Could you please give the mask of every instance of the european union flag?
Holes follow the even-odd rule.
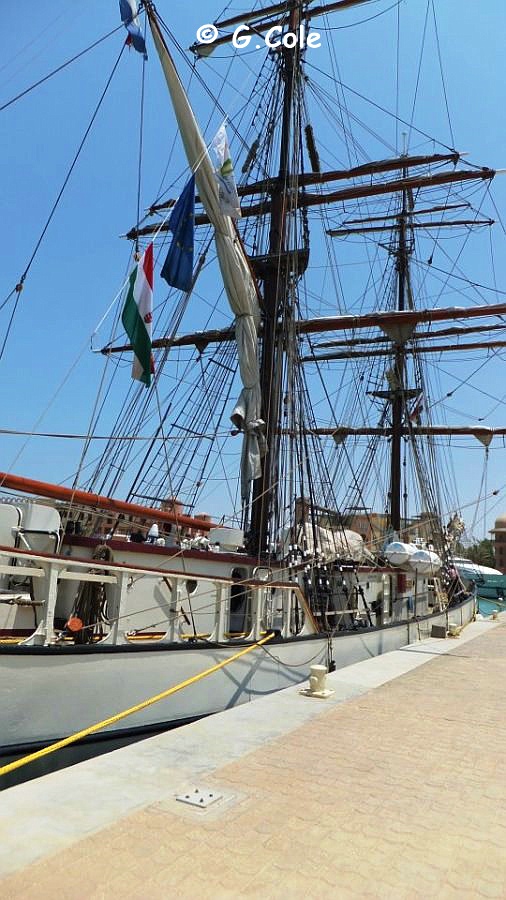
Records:
[[[160,274],[170,285],[184,291],[191,289],[193,272],[195,212],[195,178],[193,174],[190,180],[182,192],[173,209],[168,225],[169,230],[173,232],[173,239],[166,259]]]

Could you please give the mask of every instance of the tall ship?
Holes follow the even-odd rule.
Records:
[[[153,3],[122,0],[116,61],[83,140],[83,144],[123,56],[139,70],[141,105],[136,220],[125,225],[131,249],[124,280],[93,336],[93,364],[101,372],[85,435],[51,435],[81,441],[78,463],[72,477],[43,482],[12,466],[0,475],[0,750],[11,753],[59,739],[189,680],[186,688],[107,727],[103,733],[141,732],[189,721],[307,680],[313,663],[335,669],[428,637],[434,626],[465,626],[475,614],[475,600],[452,565],[465,524],[447,447],[456,439],[487,448],[506,428],[485,423],[480,410],[468,410],[465,421],[447,422],[439,372],[427,360],[501,352],[504,342],[506,298],[486,284],[466,283],[460,255],[475,236],[493,226],[486,207],[495,172],[415,127],[415,103],[410,121],[372,101],[372,124],[364,116],[365,95],[346,89],[339,72],[340,28],[376,27],[376,17],[399,15],[399,4],[352,0],[325,3],[297,0],[226,12],[204,27],[188,52]],[[148,94],[157,63],[167,90],[167,108],[156,115],[170,121],[172,144],[158,195],[143,197],[143,133],[149,125]],[[31,264],[42,241],[6,302],[11,314],[6,339],[16,339],[16,310],[29,290]],[[190,102],[187,86],[206,101],[205,128]],[[42,233],[43,238],[80,155],[81,144]]]

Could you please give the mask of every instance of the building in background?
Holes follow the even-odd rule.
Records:
[[[496,567],[504,574],[506,574],[506,513],[496,518],[494,527],[490,532],[494,544],[495,560]]]

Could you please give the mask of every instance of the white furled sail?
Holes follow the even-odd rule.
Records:
[[[260,417],[261,403],[259,368],[257,350],[257,339],[260,316],[256,286],[243,246],[231,217],[222,215],[215,171],[188,99],[153,13],[148,10],[149,20],[154,41],[166,79],[189,165],[194,172],[199,195],[215,232],[216,249],[228,301],[236,318],[235,330],[240,370],[243,388],[231,416],[232,422],[244,433],[241,467],[241,494],[243,503],[248,500],[251,482],[261,476],[261,455],[264,443],[263,422]]]

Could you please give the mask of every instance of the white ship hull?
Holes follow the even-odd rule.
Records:
[[[10,753],[50,742],[103,720],[199,673],[232,655],[247,642],[239,642],[227,647],[185,645],[57,647],[1,646],[0,651],[0,752]],[[275,639],[205,679],[107,728],[108,734],[132,732],[167,726],[220,711],[307,680],[311,664],[328,664],[328,641],[326,636],[312,635],[290,639]],[[474,614],[474,600],[470,598],[460,606],[413,621],[377,628],[338,633],[331,641],[336,668],[340,668],[430,636],[433,624],[467,624]]]

